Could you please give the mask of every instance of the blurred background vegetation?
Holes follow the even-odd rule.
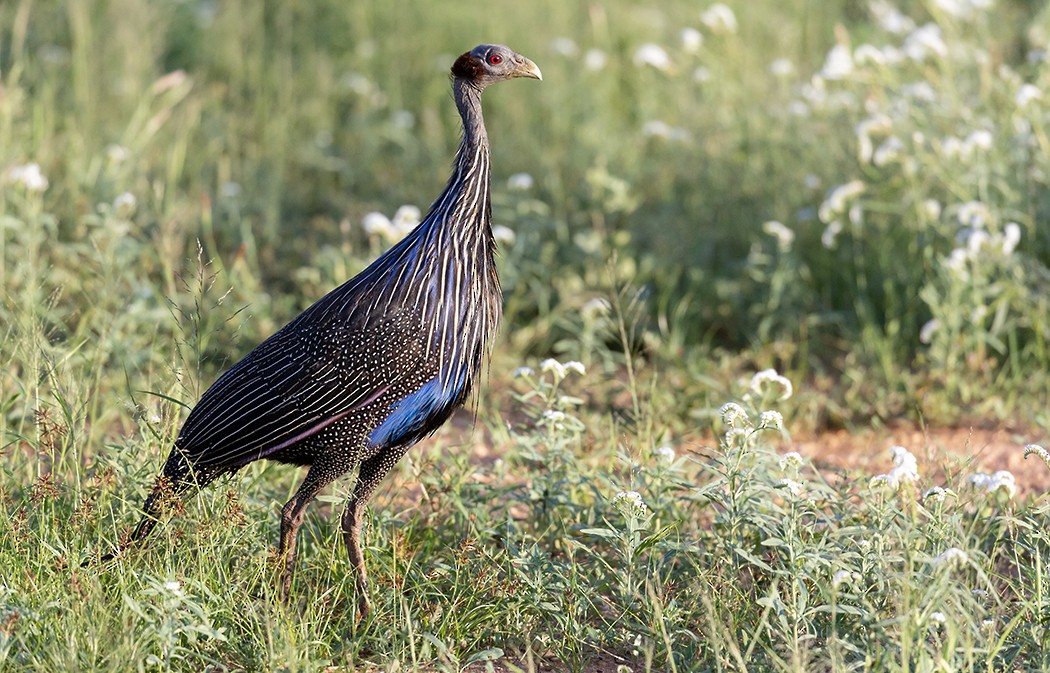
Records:
[[[367,0],[14,2],[0,5],[0,210],[3,214],[0,356],[8,364],[0,381],[9,419],[25,419],[41,389],[63,379],[94,382],[89,396],[78,395],[88,417],[117,421],[132,389],[153,389],[190,402],[218,372],[322,294],[364,267],[390,241],[359,226],[367,212],[394,213],[403,203],[425,208],[444,184],[459,132],[445,74],[455,55],[482,41],[506,42],[542,66],[543,83],[501,87],[485,97],[493,150],[494,220],[514,234],[502,244],[507,314],[492,374],[496,387],[518,364],[551,354],[620,372],[626,354],[656,365],[668,415],[693,424],[712,394],[742,373],[772,365],[812,384],[797,400],[799,424],[814,427],[906,418],[951,422],[1018,415],[1047,426],[1050,165],[1046,55],[1050,15],[1042,2],[903,3],[800,0],[739,6],[729,17],[691,2],[531,2],[481,9],[474,2],[391,3]],[[20,184],[20,168],[37,163],[48,187],[39,192]]]
[[[325,670],[382,657],[387,670],[463,670],[470,661],[547,659],[577,671],[609,653],[648,670],[1048,670],[1046,499],[1021,502],[1011,472],[973,475],[982,446],[952,446],[965,456],[919,450],[892,449],[896,468],[875,479],[826,466],[827,436],[816,440],[816,466],[783,450],[780,409],[792,432],[900,423],[993,424],[1045,445],[1050,391],[1050,8],[1029,0],[810,0],[462,3],[355,0],[0,0],[0,503],[0,661],[21,670]],[[302,530],[294,604],[287,610],[272,595],[274,519],[300,477],[294,467],[254,464],[180,508],[147,547],[102,570],[79,562],[115,545],[127,531],[188,409],[224,368],[388,247],[443,188],[460,134],[446,74],[455,56],[481,42],[504,42],[538,62],[545,80],[507,83],[485,93],[506,317],[477,405],[406,456],[378,493],[365,531],[377,618],[358,623],[336,522],[350,479],[319,498]],[[796,392],[790,399],[760,391],[768,367],[788,375]],[[718,421],[721,404],[735,398],[748,408],[735,422]]]

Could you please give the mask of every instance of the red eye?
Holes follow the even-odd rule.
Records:
[[[503,60],[502,55],[496,53],[489,55],[488,60],[490,65],[499,65]]]

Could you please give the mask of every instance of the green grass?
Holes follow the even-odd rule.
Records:
[[[294,0],[287,2],[13,2],[0,3],[0,498],[0,670],[321,670],[327,666],[458,670],[493,659],[528,669],[544,660],[578,671],[603,654],[644,670],[1043,670],[1047,669],[1046,502],[972,487],[970,458],[889,490],[861,475],[780,463],[784,442],[775,429],[728,434],[718,409],[737,398],[752,425],[776,403],[793,429],[892,423],[1010,422],[1043,444],[1050,425],[1050,286],[1050,81],[1045,61],[1050,11],[1017,1],[958,17],[949,2],[902,5],[913,25],[896,34],[867,6],[806,0],[736,5],[737,32],[705,26],[694,3],[514,3],[503,6]],[[150,542],[103,572],[79,563],[124,536],[186,412],[223,369],[390,244],[358,226],[366,213],[428,203],[443,185],[459,135],[445,73],[455,55],[482,41],[506,42],[541,65],[545,81],[505,84],[485,94],[492,145],[494,220],[515,232],[500,248],[507,312],[489,378],[469,412],[410,453],[377,495],[365,533],[376,615],[360,624],[336,520],[351,479],[313,505],[303,530],[292,606],[275,600],[272,555],[279,511],[302,475],[288,467],[256,465],[189,501]],[[797,393],[777,402],[747,390],[751,374],[769,366],[791,374]],[[667,69],[635,63],[647,43],[662,45],[671,57]],[[853,67],[836,75],[829,49],[849,44]],[[549,357],[586,363],[586,375],[540,366]],[[682,27],[699,28],[704,40],[695,52],[679,41]],[[935,484],[955,490],[944,502],[922,495]],[[519,172],[534,178],[526,190],[507,184]],[[634,508],[619,492],[638,491],[646,509]],[[35,190],[33,163],[48,182]]]

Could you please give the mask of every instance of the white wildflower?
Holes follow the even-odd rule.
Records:
[[[857,545],[860,550],[866,552],[870,550],[872,546],[871,540],[862,539],[862,540],[857,541]]]
[[[778,464],[781,470],[789,471],[796,471],[804,464],[804,460],[800,453],[795,451],[791,451],[780,456],[778,460]]]
[[[781,78],[786,78],[795,74],[795,67],[792,61],[786,58],[778,58],[771,62],[769,68],[770,73],[776,77]]]
[[[1010,498],[1014,497],[1017,489],[1014,475],[1010,472],[1005,470],[1001,470],[992,474],[982,473],[978,473],[970,477],[969,483],[976,488],[980,489],[992,494],[996,493],[1001,490]]]
[[[577,44],[571,39],[567,37],[556,37],[551,42],[551,50],[562,56],[569,57],[573,57],[577,55],[579,51]]]
[[[784,428],[783,418],[780,412],[775,410],[767,410],[760,413],[759,427],[780,430]]]
[[[826,57],[825,63],[820,73],[823,78],[829,80],[839,80],[847,78],[852,72],[854,68],[854,63],[852,53],[848,45],[842,44],[836,44],[829,51]]]
[[[534,179],[529,173],[523,172],[512,174],[508,179],[507,184],[508,189],[516,191],[526,191],[531,189],[534,185]]]
[[[925,323],[920,330],[919,337],[921,343],[926,344],[930,344],[932,341],[935,334],[940,328],[941,324],[939,319],[934,318]]]
[[[873,477],[869,482],[869,488],[873,490],[877,490],[884,488],[895,490],[899,487],[899,481],[891,474],[883,474]]]
[[[620,491],[613,498],[612,503],[620,512],[626,516],[631,516],[637,518],[641,518],[645,516],[648,510],[647,506],[639,493],[635,491]]]
[[[906,55],[911,59],[918,62],[924,61],[932,55],[943,58],[947,56],[948,50],[943,38],[940,27],[932,23],[928,23],[911,32],[905,40],[903,48]]]
[[[130,151],[124,146],[117,144],[110,144],[104,149],[107,159],[113,163],[118,164],[123,162],[130,157]]]
[[[956,547],[951,547],[931,560],[931,564],[935,567],[944,567],[953,568],[965,566],[969,562],[969,558],[966,552]]]
[[[938,627],[946,623],[947,619],[943,612],[935,611],[928,616],[928,619],[931,626]]]
[[[540,363],[540,367],[541,371],[554,374],[555,378],[559,379],[564,379],[567,374],[565,366],[557,360],[552,358],[547,358]]]
[[[183,591],[181,582],[177,581],[169,581],[164,584],[163,588],[171,593],[176,596],[182,596],[184,592]]]
[[[963,150],[964,154],[969,155],[975,150],[988,151],[993,147],[994,141],[993,134],[989,131],[984,129],[980,129],[972,132],[963,142]]]
[[[669,138],[671,133],[671,126],[662,120],[651,120],[644,123],[642,129],[642,135],[648,137],[652,137]]]
[[[954,248],[948,257],[943,260],[944,266],[957,275],[964,278],[968,277],[966,266],[969,259],[969,254],[965,248]]]
[[[848,218],[851,223],[858,226],[863,224],[864,218],[864,212],[863,207],[859,204],[852,204],[847,212]]]
[[[944,502],[947,497],[957,497],[957,494],[951,488],[936,487],[936,486],[929,489],[924,493],[923,498],[924,501],[939,503]]]
[[[661,71],[668,72],[672,67],[672,61],[666,50],[659,45],[652,43],[646,43],[641,46],[635,51],[633,59],[636,66],[649,66]]]
[[[986,232],[982,230],[965,231],[960,233],[971,255],[976,258],[977,254],[984,248],[990,244],[991,240],[991,236]]]
[[[923,201],[922,206],[923,213],[931,220],[938,220],[942,210],[940,202],[935,199],[931,198]]]
[[[400,239],[412,231],[420,222],[422,217],[422,213],[419,207],[412,205],[402,205],[397,210],[392,220],[395,235]]]
[[[888,32],[895,34],[902,34],[910,31],[914,29],[915,25],[914,21],[909,17],[901,12],[887,0],[873,0],[869,5],[869,9],[881,27]]]
[[[770,368],[756,373],[753,377],[750,386],[751,391],[763,398],[769,396],[779,400],[785,400],[791,397],[793,392],[793,388],[789,379],[777,373],[775,369]]]
[[[691,27],[687,27],[680,30],[679,37],[683,50],[690,53],[695,53],[699,51],[703,43],[703,35],[696,29]]]
[[[571,361],[564,363],[564,367],[567,372],[571,371],[576,373],[580,375],[585,375],[586,371],[585,365],[578,361]]]
[[[113,209],[116,215],[122,219],[126,219],[133,215],[137,207],[137,199],[131,192],[124,192],[116,197],[113,203]]]
[[[593,71],[598,71],[603,69],[607,62],[607,57],[604,51],[597,49],[589,49],[584,56],[584,64],[587,69]]]
[[[912,453],[902,446],[894,446],[890,449],[895,465],[890,474],[900,482],[913,482],[919,479],[916,458]]]
[[[549,409],[544,411],[540,419],[541,423],[547,424],[554,428],[564,428],[569,416],[562,411]]]
[[[872,160],[875,165],[881,167],[893,162],[901,156],[904,149],[904,144],[899,138],[892,136],[884,141],[875,152]]]
[[[795,238],[795,233],[791,228],[776,220],[770,220],[762,224],[762,230],[767,234],[776,238],[778,246],[781,250],[786,250],[790,248]]]
[[[953,136],[949,136],[939,140],[939,148],[944,157],[950,159],[956,159],[961,157],[962,153],[963,144],[961,140]]]
[[[513,244],[516,238],[514,230],[504,225],[496,225],[492,227],[492,236],[495,241],[505,243],[509,245]]]
[[[739,404],[730,402],[723,405],[720,409],[720,413],[723,423],[732,428],[750,426],[751,424],[745,411]]]
[[[995,629],[994,628],[997,622],[993,619],[984,619],[981,624],[982,628],[990,631]]]
[[[1050,468],[1050,452],[1049,452],[1041,446],[1036,444],[1027,444],[1024,448],[1024,458],[1026,459],[1030,456],[1034,455],[1044,462]]]
[[[378,212],[368,212],[362,219],[361,225],[365,232],[370,235],[377,235],[386,238],[391,238],[393,234],[393,228],[390,219],[383,214]]]
[[[667,463],[673,463],[676,458],[676,452],[671,446],[661,446],[654,450],[654,454]]]
[[[942,11],[957,19],[970,19],[980,12],[988,9],[993,5],[993,0],[934,0],[933,4]]]
[[[791,493],[793,496],[798,497],[801,495],[803,486],[800,482],[789,478],[782,478],[776,483],[776,487],[784,489]]]
[[[709,7],[701,13],[700,19],[703,24],[714,33],[725,33],[729,34],[736,33],[738,29],[738,25],[736,17],[732,10],[727,6],[721,3],[717,3]]]
[[[859,580],[860,576],[859,573],[852,572],[844,569],[840,569],[833,574],[832,581],[833,588],[838,589],[844,585],[850,585]]]
[[[821,236],[821,241],[823,246],[828,249],[834,248],[838,234],[842,232],[843,226],[840,220],[833,220],[827,224],[827,226]]]
[[[536,372],[531,368],[526,366],[522,366],[514,370],[513,375],[514,378],[530,378],[534,376]]]
[[[1010,222],[1003,226],[1002,249],[1003,254],[1008,256],[1013,253],[1021,238],[1021,229],[1019,224],[1015,222]]]
[[[9,170],[8,177],[11,182],[19,184],[28,191],[33,192],[42,192],[48,189],[49,184],[48,180],[43,174],[40,165],[34,162],[13,167]]]
[[[887,61],[886,54],[880,49],[873,45],[865,43],[856,48],[853,54],[853,59],[856,64],[861,65],[869,64],[880,65],[885,65]]]
[[[901,90],[906,97],[919,101],[926,102],[933,102],[937,100],[937,95],[935,90],[930,83],[924,80],[915,82],[904,85]]]
[[[725,433],[725,442],[728,448],[741,448],[745,447],[750,437],[749,431],[743,428],[732,428]]]
[[[865,190],[865,183],[859,180],[854,180],[838,186],[831,190],[819,209],[818,214],[822,222],[828,223],[834,219],[836,214],[844,213],[848,204]]]
[[[978,201],[969,201],[959,205],[956,214],[958,221],[961,225],[977,229],[981,229],[985,227],[992,221],[993,217],[988,206],[982,202]]]
[[[1019,88],[1015,97],[1015,102],[1018,108],[1026,107],[1030,103],[1035,100],[1042,98],[1042,93],[1040,89],[1032,84],[1026,83]]]

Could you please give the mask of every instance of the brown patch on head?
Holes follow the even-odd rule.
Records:
[[[476,79],[483,73],[484,69],[482,64],[468,52],[458,57],[451,69],[452,75],[457,78],[462,78],[471,80]]]

